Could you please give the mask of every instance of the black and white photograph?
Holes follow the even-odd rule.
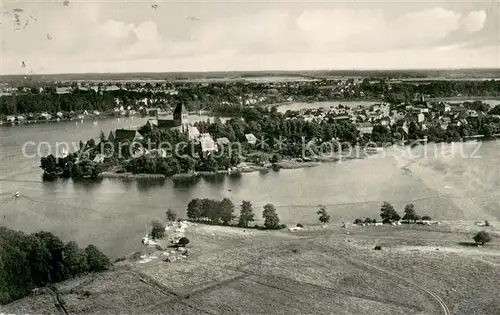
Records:
[[[500,0],[94,0],[1,0],[0,9],[0,315],[184,315],[276,315],[500,315]]]

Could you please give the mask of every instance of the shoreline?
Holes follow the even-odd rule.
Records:
[[[327,163],[331,163],[356,159],[362,159],[372,154],[366,154],[363,156],[349,156],[340,154],[335,156],[319,156],[314,158],[310,161],[299,162],[293,159],[285,160],[276,163],[265,165],[266,166],[253,165],[245,167],[236,167],[230,170],[214,171],[216,172],[203,171],[183,173],[175,174],[171,176],[167,176],[162,174],[146,174],[142,173],[138,174],[134,174],[130,172],[118,173],[111,172],[109,171],[100,173],[98,177],[107,178],[132,179],[172,179],[172,180],[214,176],[219,175],[234,175],[246,173],[263,172],[267,172],[272,169],[279,170],[292,170],[315,167]]]
[[[57,120],[58,119],[42,120],[27,120],[11,122],[5,121],[0,121],[0,126],[10,127],[14,127],[22,125],[27,125],[50,124],[54,124],[73,121],[77,122],[88,121],[93,121],[110,119],[121,118],[140,118],[144,116],[138,115],[123,116],[103,115],[100,116],[87,116],[82,119],[76,118],[64,118]]]

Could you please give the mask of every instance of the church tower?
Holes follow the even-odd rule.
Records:
[[[182,132],[186,132],[188,128],[188,112],[182,103],[178,103],[174,111],[173,116],[174,127],[180,127]]]
[[[183,125],[188,123],[188,111],[187,111],[182,103],[178,103],[174,111],[173,116],[174,123],[175,127],[179,127]]]

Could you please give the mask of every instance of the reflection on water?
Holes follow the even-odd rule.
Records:
[[[142,192],[147,191],[154,188],[160,188],[164,186],[165,184],[165,179],[138,179],[137,182],[137,186],[138,190]]]
[[[131,190],[131,189],[134,185],[135,184],[135,180],[131,179],[113,179],[113,181],[118,182],[119,182],[123,185],[126,190]]]
[[[204,176],[203,175],[203,180],[207,182],[207,183],[216,184],[220,184],[224,183],[226,176],[225,174],[210,174],[212,175]]]
[[[201,178],[196,176],[191,176],[193,177],[189,177],[172,179],[173,184],[175,189],[189,188],[194,186],[200,182]]]

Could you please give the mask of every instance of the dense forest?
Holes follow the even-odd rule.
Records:
[[[5,304],[30,294],[33,289],[69,279],[89,273],[105,271],[111,266],[109,259],[92,244],[83,249],[79,248],[75,242],[63,243],[59,238],[48,232],[40,232],[28,235],[18,231],[14,231],[4,227],[0,227],[0,304]]]

